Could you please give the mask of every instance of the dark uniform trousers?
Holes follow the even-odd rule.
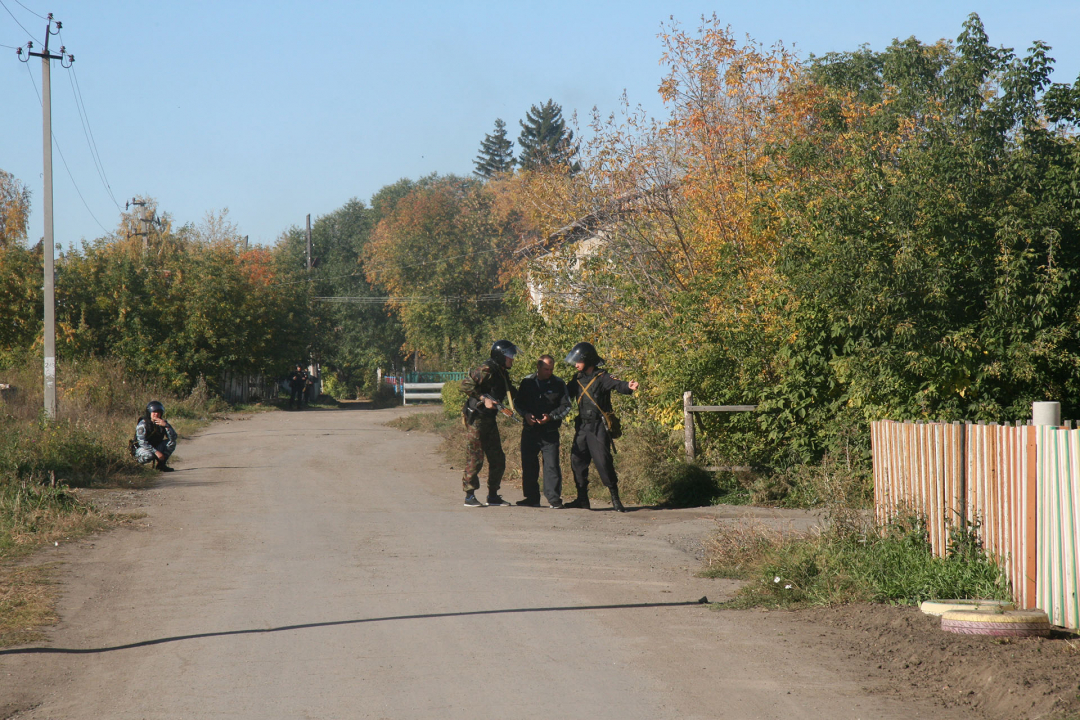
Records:
[[[571,466],[579,495],[588,485],[588,477],[590,462],[594,462],[603,485],[609,489],[616,488],[618,481],[614,466],[609,435],[602,418],[583,422],[578,419],[573,444],[571,448]]]
[[[527,426],[522,430],[520,443],[522,470],[522,488],[525,500],[538,503],[540,499],[540,489],[539,484],[540,464],[538,453],[543,459],[544,494],[550,504],[561,501],[562,485],[562,478],[559,453],[560,439],[558,423],[551,423],[541,426]]]
[[[479,474],[483,467],[485,456],[488,462],[488,496],[497,495],[501,486],[501,480],[505,470],[505,455],[502,448],[501,438],[495,417],[481,417],[476,418],[466,429],[466,455],[463,479],[463,490],[467,493],[475,492],[480,487]]]

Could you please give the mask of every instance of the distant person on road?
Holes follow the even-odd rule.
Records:
[[[175,450],[177,441],[177,434],[170,424],[164,418],[165,412],[163,404],[155,400],[148,403],[144,416],[140,418],[137,424],[133,444],[133,454],[139,464],[147,464],[153,462],[159,471],[172,472],[173,468],[167,465],[168,459]]]
[[[303,368],[302,364],[297,364],[295,370],[289,374],[287,378],[290,386],[291,393],[289,403],[289,407],[300,406],[304,403],[306,389],[308,381],[308,374]]]
[[[518,390],[515,405],[524,420],[520,445],[522,469],[522,486],[524,497],[517,505],[533,507],[540,507],[540,488],[539,484],[540,466],[539,456],[543,457],[543,491],[551,509],[562,509],[562,476],[560,462],[560,432],[561,422],[571,410],[571,403],[566,384],[558,377],[553,375],[555,361],[551,355],[543,355],[537,360],[536,372],[523,380]]]
[[[590,462],[595,463],[601,481],[610,492],[613,509],[618,512],[625,512],[618,491],[618,480],[614,467],[612,453],[612,424],[617,421],[612,411],[610,393],[614,390],[622,394],[630,394],[640,386],[636,381],[627,382],[613,378],[601,367],[604,362],[591,343],[583,342],[576,344],[564,361],[575,366],[577,372],[568,384],[570,395],[578,403],[578,415],[575,420],[576,431],[571,451],[571,465],[578,494],[575,500],[564,505],[568,508],[591,508],[588,493],[588,477]]]
[[[461,390],[467,397],[463,410],[463,419],[467,430],[463,489],[466,494],[465,507],[504,506],[510,505],[500,497],[499,492],[505,467],[505,456],[497,423],[498,412],[496,402],[503,403],[508,393],[513,398],[516,394],[508,372],[518,351],[515,345],[507,340],[500,340],[492,345],[489,359],[470,371],[461,382]],[[482,503],[474,495],[480,486],[479,477],[486,456],[488,464],[488,485],[486,503]]]

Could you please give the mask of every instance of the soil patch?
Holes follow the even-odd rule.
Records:
[[[1065,720],[1080,718],[1080,639],[1076,634],[1060,631],[1050,638],[999,638],[957,635],[941,631],[939,618],[922,614],[917,608],[854,603],[848,606],[770,612],[786,636],[809,645],[829,644],[838,654],[865,666],[868,684],[874,691],[908,699],[926,699],[946,708],[962,709],[971,717],[992,720],[1013,720],[1017,718]]]

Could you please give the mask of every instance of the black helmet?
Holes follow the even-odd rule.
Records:
[[[594,346],[588,342],[580,342],[574,346],[565,359],[566,363],[573,365],[579,362],[584,362],[587,367],[591,366],[594,367],[604,363],[603,359],[599,356]]]
[[[164,417],[165,411],[163,404],[158,401],[154,400],[150,401],[146,407],[146,412],[148,416],[152,413],[157,412]]]
[[[508,340],[499,340],[493,344],[490,353],[490,358],[500,363],[500,366],[505,366],[505,358],[512,358],[516,357],[518,350],[516,346]]]

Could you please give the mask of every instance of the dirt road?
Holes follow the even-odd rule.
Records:
[[[40,646],[0,651],[0,718],[462,718],[475,719],[574,718],[949,718],[949,712],[867,692],[864,672],[836,653],[787,642],[761,613],[716,611],[695,601],[721,599],[732,590],[729,582],[696,578],[695,543],[725,510],[595,512],[518,508],[464,508],[459,473],[434,452],[433,438],[383,426],[404,409],[268,413],[213,426],[181,445],[175,471],[137,498],[145,517],[133,527],[50,552],[62,561],[61,623]]]

